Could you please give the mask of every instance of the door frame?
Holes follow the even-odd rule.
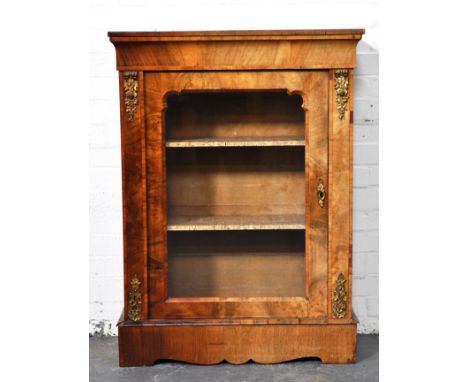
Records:
[[[144,166],[143,177],[146,184],[146,204],[145,209],[147,233],[146,238],[146,259],[140,263],[146,264],[147,317],[149,319],[200,318],[240,318],[244,317],[259,318],[277,318],[281,317],[318,318],[326,317],[328,313],[328,205],[327,197],[322,207],[318,204],[317,191],[319,183],[324,184],[328,194],[328,141],[330,100],[329,71],[323,70],[279,71],[148,72],[143,73],[141,102],[144,113],[143,133],[144,147],[142,162]],[[305,114],[305,125],[306,227],[305,231],[306,239],[306,297],[301,297],[171,298],[168,294],[168,278],[165,139],[164,117],[167,95],[187,91],[272,91],[277,90],[302,95]]]

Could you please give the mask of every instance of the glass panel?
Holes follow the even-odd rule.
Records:
[[[166,145],[169,274],[169,296],[174,297],[293,297],[305,295],[305,175],[304,114],[301,97],[281,92],[237,92],[233,93],[191,93],[168,97],[168,108],[166,114]]]
[[[304,230],[273,230],[247,231],[201,231],[169,232],[169,296],[174,297],[294,297],[305,296]]]

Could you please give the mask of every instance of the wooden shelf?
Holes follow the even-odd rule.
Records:
[[[171,148],[182,148],[205,147],[251,147],[272,146],[270,147],[279,146],[305,146],[305,142],[304,138],[298,137],[225,137],[219,138],[212,137],[208,138],[178,139],[171,139],[166,142],[166,147]]]
[[[249,257],[253,256],[268,257],[273,257],[277,258],[282,256],[285,257],[299,256],[304,258],[306,252],[302,251],[301,252],[287,251],[282,252],[278,251],[276,252],[270,251],[266,252],[251,252],[224,252],[220,251],[204,252],[195,251],[189,252],[182,252],[172,251],[171,257],[199,257],[197,258],[205,257],[209,258],[210,257],[218,256],[235,257],[239,258],[240,256]]]
[[[261,215],[259,216],[175,216],[169,219],[167,230],[170,231],[214,231],[237,230],[290,230],[305,229],[305,219],[304,215]]]

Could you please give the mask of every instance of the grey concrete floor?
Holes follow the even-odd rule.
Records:
[[[118,364],[118,354],[117,337],[90,337],[90,382],[110,381],[117,382],[124,381],[129,382],[133,381],[144,382],[148,381],[157,382],[223,382],[227,381],[246,382],[346,382],[354,381],[365,382],[373,382],[378,381],[379,336],[359,335],[358,340],[357,363],[348,365],[324,365],[319,360],[311,359],[302,359],[274,365],[261,365],[250,362],[243,365],[231,365],[227,363],[211,366],[201,366],[169,361],[158,362],[153,367],[142,367],[120,368]]]

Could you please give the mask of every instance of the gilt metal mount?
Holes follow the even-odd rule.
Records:
[[[340,119],[344,119],[345,113],[347,106],[349,98],[349,94],[348,90],[349,84],[349,73],[347,69],[337,69],[334,71],[335,89],[336,101]]]
[[[139,88],[138,79],[138,71],[127,71],[123,73],[124,79],[124,85],[123,83],[124,91],[124,95],[125,109],[127,116],[128,121],[132,121],[135,117],[138,100],[138,92]]]
[[[347,308],[347,299],[346,282],[345,277],[342,272],[337,276],[336,285],[335,289],[333,293],[332,306],[333,313],[335,318],[341,319],[345,317]]]
[[[141,320],[142,302],[142,298],[140,288],[141,282],[136,275],[132,279],[130,285],[129,295],[128,302],[128,315],[129,319],[133,321],[137,321]]]

